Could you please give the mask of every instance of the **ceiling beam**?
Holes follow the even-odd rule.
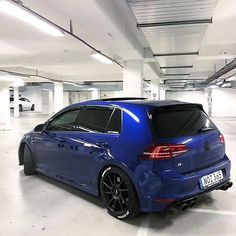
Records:
[[[194,20],[176,21],[159,22],[145,23],[138,23],[137,26],[139,28],[156,27],[167,26],[174,26],[185,25],[202,24],[208,24],[212,23],[212,18],[208,19],[204,19]]]
[[[176,53],[171,53],[157,54],[153,54],[154,57],[160,57],[175,56],[183,56],[194,55],[198,55],[199,53],[199,51],[195,52],[190,52]]]
[[[184,69],[187,68],[185,69],[189,68],[193,68],[193,65],[189,65],[191,66],[161,66],[160,69]]]
[[[163,75],[167,77],[170,76],[188,76],[191,74],[189,73],[175,73],[171,74],[165,74]]]
[[[223,75],[224,75],[232,70],[236,68],[236,57],[235,59],[223,67],[214,74],[204,81],[203,84],[208,84],[212,82],[217,79]]]

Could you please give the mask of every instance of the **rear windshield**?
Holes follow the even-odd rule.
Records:
[[[163,138],[180,137],[197,135],[207,131],[216,130],[217,128],[203,111],[197,107],[193,108],[181,108],[175,109],[171,108],[167,108],[159,110],[155,110],[152,114],[152,123],[154,132],[157,138]]]

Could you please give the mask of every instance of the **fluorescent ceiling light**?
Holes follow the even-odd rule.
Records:
[[[234,59],[236,56],[236,55],[224,54],[220,54],[220,55],[204,56],[197,56],[195,60],[221,60],[230,59]]]
[[[79,87],[83,87],[85,86],[81,85],[71,82],[62,82],[65,84],[71,85]]]
[[[17,4],[12,1],[2,0],[0,0],[0,11],[1,11],[5,14],[9,15],[18,19],[37,28],[42,31],[46,33],[55,37],[60,37],[64,36],[64,35],[63,31],[62,31],[55,26],[45,20],[34,14],[30,12],[26,9]]]
[[[95,51],[91,53],[91,56],[97,60],[99,60],[101,62],[108,64],[113,64],[113,61],[107,57],[98,52]]]
[[[236,81],[236,77],[233,76],[228,78],[227,77],[226,81]]]

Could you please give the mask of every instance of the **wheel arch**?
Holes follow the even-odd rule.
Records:
[[[26,145],[28,146],[32,154],[32,151],[30,145],[25,141],[24,141],[22,142],[21,143],[19,147],[18,151],[19,165],[24,165],[24,149]]]

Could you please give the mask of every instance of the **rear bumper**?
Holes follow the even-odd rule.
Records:
[[[225,156],[220,162],[207,168],[201,170],[186,174],[180,174],[173,170],[166,170],[155,173],[151,171],[145,172],[141,179],[139,177],[139,194],[141,210],[146,212],[161,211],[168,207],[186,199],[194,197],[217,189],[221,186],[228,182],[229,182],[230,176],[231,163],[229,159]],[[201,189],[199,181],[201,177],[212,173],[218,170],[223,170],[224,179],[220,182],[213,186],[207,189]]]

